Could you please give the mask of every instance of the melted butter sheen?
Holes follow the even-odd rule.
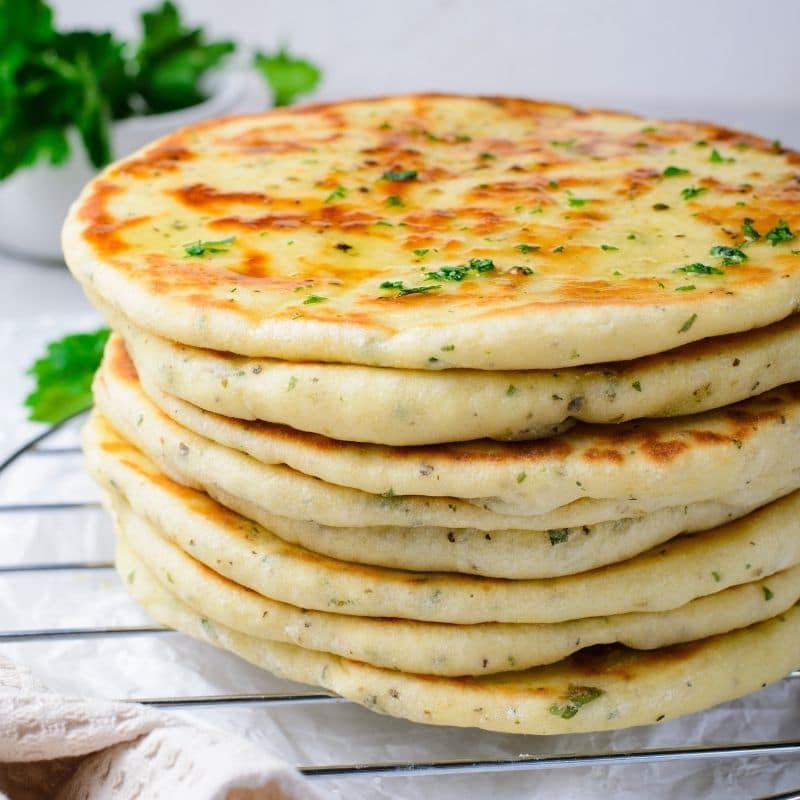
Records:
[[[743,221],[748,217],[762,234],[785,219],[793,230],[800,229],[798,158],[758,138],[702,124],[653,122],[635,117],[518,100],[417,96],[349,103],[212,122],[183,130],[105,172],[85,193],[76,212],[85,242],[98,260],[148,292],[250,319],[309,319],[358,325],[378,335],[416,325],[439,325],[447,315],[511,315],[562,306],[686,306],[690,312],[704,297],[731,297],[799,270],[800,259],[787,245],[775,248],[763,239],[747,245],[747,261],[727,267],[708,252],[715,245],[741,246]],[[470,259],[491,259],[494,270],[468,272],[461,282],[428,278],[444,266],[469,264]],[[233,238],[222,252],[187,258],[187,243]],[[380,286],[383,281],[440,288],[404,296]],[[674,270],[696,262],[721,268],[725,274],[687,274]],[[687,200],[681,192],[689,187],[703,190]],[[688,171],[669,176],[668,166]],[[310,295],[325,299],[305,304]]]

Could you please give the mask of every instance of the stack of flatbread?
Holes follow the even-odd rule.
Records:
[[[115,330],[95,382],[96,407],[83,435],[88,467],[105,491],[118,533],[118,568],[131,593],[158,621],[215,644],[282,676],[324,687],[378,711],[422,722],[541,734],[597,730],[657,722],[755,691],[800,665],[800,236],[800,157],[757,137],[702,124],[658,121],[517,99],[414,96],[341,103],[216,121],[184,129],[106,170],[85,189],[66,221],[64,244],[68,266]]]

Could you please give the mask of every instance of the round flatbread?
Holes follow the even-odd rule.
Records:
[[[618,646],[591,648],[549,666],[485,676],[448,678],[395,671],[288,644],[253,637],[233,630],[190,609],[151,574],[144,564],[123,547],[118,553],[118,568],[132,596],[156,621],[231,652],[281,677],[320,686],[376,711],[422,723],[482,728],[495,731],[542,735],[587,732],[656,723],[740,697],[781,679],[800,663],[800,606],[796,606],[773,619],[736,631],[691,643],[648,651],[637,651]]]
[[[674,348],[698,339],[763,327],[795,312],[800,291],[800,259],[792,252],[800,220],[798,156],[754,136],[699,123],[651,121],[634,116],[517,99],[414,95],[337,103],[206,122],[181,130],[108,168],[87,186],[68,214],[63,236],[65,258],[76,277],[142,328],[183,343],[246,355],[409,368],[536,369],[623,360]]]
[[[289,362],[240,356],[179,344],[145,332],[104,308],[111,325],[122,333],[140,375],[152,386],[203,409],[236,419],[269,421],[341,440],[405,446],[480,439],[521,440],[550,436],[569,428],[574,422],[613,423],[644,417],[673,417],[722,407],[800,379],[800,314],[762,329],[697,342],[672,351],[627,362],[549,371],[516,372],[464,370],[426,371],[305,362]]]
[[[270,478],[299,483],[307,494],[338,493],[344,502],[384,506],[398,500],[417,507],[434,497],[423,513],[441,510],[435,524],[470,526],[469,518],[495,518],[492,527],[513,527],[512,518],[542,516],[574,503],[622,504],[633,514],[724,497],[740,490],[760,477],[800,468],[800,384],[782,387],[731,407],[682,419],[633,422],[618,426],[580,426],[559,437],[533,442],[502,443],[487,441],[403,448],[342,442],[272,424],[243,421],[215,415],[153,389],[152,399],[144,392],[120,338],[112,338],[95,388],[96,401],[104,414],[147,452],[169,465],[169,472],[190,483],[215,482],[221,489],[257,503]],[[286,516],[329,522],[306,507],[292,513],[287,505]],[[508,525],[497,524],[497,517],[508,519]],[[358,490],[351,501],[346,490]],[[370,524],[392,524],[388,519]],[[303,475],[321,479],[309,482]]]
[[[660,613],[636,613],[550,624],[507,624],[489,623],[465,626],[395,619],[360,617],[303,609],[266,598],[227,579],[186,554],[119,498],[112,501],[121,549],[130,548],[164,586],[197,613],[246,635],[293,644],[400,671],[452,676],[489,674],[553,663],[585,647],[618,642],[637,649],[651,649],[699,639],[751,625],[783,613],[800,600],[800,565],[760,581],[736,586],[690,602],[680,608]]]
[[[681,537],[626,562],[579,574],[544,580],[508,581],[466,575],[400,571],[336,561],[283,541],[262,526],[227,509],[202,492],[174,483],[95,412],[82,433],[88,470],[105,489],[120,496],[186,552],[229,579],[260,594],[295,606],[358,616],[393,617],[460,624],[487,622],[555,622],[638,611],[667,611],[707,595],[780,572],[800,562],[800,493],[794,493],[740,520],[704,533]]]

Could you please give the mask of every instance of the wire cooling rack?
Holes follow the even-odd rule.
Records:
[[[399,762],[373,762],[338,764],[311,764],[298,766],[301,773],[312,779],[389,776],[414,776],[566,769],[598,766],[652,764],[668,762],[696,762],[715,759],[731,762],[748,758],[773,756],[800,757],[800,740],[776,740],[744,743],[718,743],[666,748],[624,749],[599,752],[572,752],[564,754],[524,754],[507,758],[447,760],[414,760]],[[344,704],[350,701],[325,692],[296,690],[287,692],[226,693],[205,695],[128,697],[124,700],[161,708],[202,710],[217,707],[256,707],[271,708],[309,704]],[[99,625],[0,630],[0,645],[114,638],[124,642],[132,637],[181,636],[159,625]],[[12,575],[111,571],[114,567],[112,560],[76,560],[0,563],[0,580]],[[0,464],[0,481],[12,465],[27,459],[62,459],[79,453],[77,445],[51,446],[46,441],[81,414],[48,429],[19,448]],[[77,501],[0,503],[0,514],[47,514],[95,509],[100,506],[96,501]],[[758,797],[753,800],[800,800],[800,788],[786,793]],[[785,679],[800,684],[799,669]]]

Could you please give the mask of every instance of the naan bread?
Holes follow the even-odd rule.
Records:
[[[166,588],[197,613],[239,632],[259,638],[285,642],[400,671],[452,676],[490,674],[552,663],[588,646],[618,642],[637,649],[650,649],[695,640],[745,627],[785,612],[800,599],[800,565],[762,580],[737,586],[692,601],[672,611],[657,613],[635,613],[550,624],[491,624],[461,625],[351,616],[305,609],[268,599],[229,580],[189,556],[119,498],[111,500],[121,549],[130,548]]]
[[[476,677],[447,677],[405,673],[237,632],[190,609],[150,573],[146,566],[124,546],[117,553],[117,565],[131,595],[156,621],[231,652],[284,678],[321,686],[377,712],[430,724],[476,727],[495,731],[542,735],[587,732],[656,723],[740,697],[781,679],[800,663],[800,605],[767,621],[736,631],[691,643],[649,651],[638,651],[616,646],[587,649],[554,664],[523,671]]]
[[[140,375],[152,386],[206,410],[244,420],[265,420],[341,440],[403,446],[478,439],[521,440],[550,436],[569,428],[574,422],[613,423],[644,417],[673,417],[722,407],[800,379],[800,314],[761,329],[697,342],[672,351],[631,361],[550,371],[401,370],[357,365],[292,362],[240,356],[179,344],[138,329],[93,296],[91,301],[102,308],[113,327],[122,333]]]
[[[273,496],[274,512],[334,524],[329,516],[369,504],[380,510],[395,503],[421,506],[429,524],[471,526],[474,519],[495,517],[491,527],[514,527],[513,517],[543,516],[574,503],[621,503],[634,515],[680,504],[701,502],[731,495],[763,476],[800,468],[800,384],[782,387],[732,407],[681,419],[634,422],[618,426],[580,426],[559,437],[535,442],[502,443],[487,441],[407,448],[346,443],[266,423],[245,422],[212,414],[157,392],[153,396],[167,415],[146,396],[119,337],[111,340],[95,389],[97,405],[112,422],[181,481],[206,486],[211,481],[229,493],[271,508],[264,495]],[[291,500],[268,489],[277,480],[308,495],[338,497],[341,507],[316,512],[307,504],[291,512]],[[388,518],[364,524],[393,524]]]
[[[623,360],[671,349],[707,337],[744,331],[774,323],[799,309],[800,263],[793,237],[800,226],[799,156],[753,136],[701,123],[651,121],[634,116],[517,99],[414,95],[330,104],[206,122],[181,130],[108,168],[87,186],[68,214],[63,236],[65,257],[76,278],[141,327],[177,342],[245,355],[421,369],[541,369]]]
[[[704,596],[775,574],[800,563],[800,492],[796,492],[740,520],[701,534],[678,538],[630,560],[580,574],[544,580],[509,581],[465,575],[401,571],[360,565],[331,559],[282,541],[268,530],[222,506],[207,495],[171,481],[95,412],[82,433],[88,470],[105,489],[121,495],[124,500],[186,552],[229,579],[263,595],[295,606],[358,616],[393,617],[460,624],[487,622],[555,622],[638,611],[667,611]]]

